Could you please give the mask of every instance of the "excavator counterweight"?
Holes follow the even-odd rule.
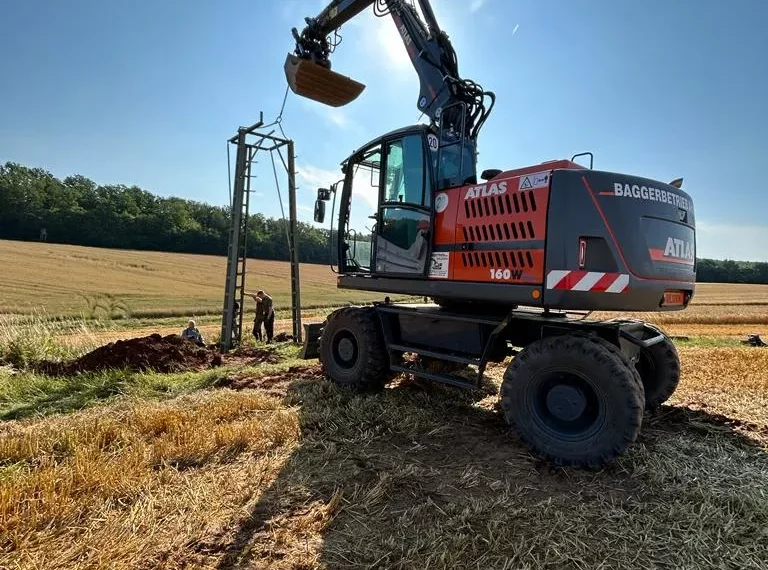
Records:
[[[284,66],[285,73],[288,84],[292,91],[298,95],[330,106],[337,107],[344,106],[355,100],[365,89],[365,85],[329,69],[308,59],[302,59],[293,54],[288,54]]]

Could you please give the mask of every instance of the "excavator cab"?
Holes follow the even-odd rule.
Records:
[[[285,75],[289,86],[293,92],[300,96],[334,107],[344,106],[355,100],[365,88],[363,84],[331,70],[329,66],[325,66],[310,59],[300,58],[293,54],[288,54],[284,66]]]
[[[336,256],[339,273],[358,276],[426,278],[430,270],[434,216],[433,204],[436,191],[445,185],[460,186],[463,180],[474,175],[474,161],[464,151],[465,145],[446,146],[445,153],[440,149],[437,136],[429,126],[420,124],[393,131],[369,142],[358,149],[342,164],[344,179],[339,202],[338,226],[342,231],[336,234]],[[315,221],[321,224],[325,216],[324,203],[331,197],[327,189],[319,189]]]

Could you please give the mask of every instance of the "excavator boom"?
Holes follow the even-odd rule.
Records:
[[[493,93],[483,91],[475,82],[460,79],[456,55],[447,36],[439,27],[429,0],[417,0],[422,14],[416,10],[412,0],[333,0],[315,18],[305,18],[306,25],[300,34],[296,28],[292,30],[296,45],[294,52],[288,54],[284,66],[285,74],[290,88],[298,95],[335,107],[351,104],[363,91],[366,85],[331,70],[330,55],[338,44],[335,33],[342,25],[373,4],[375,16],[392,18],[420,80],[420,91],[416,106],[445,132],[453,132],[456,136],[474,139],[491,110],[495,97]],[[485,97],[491,98],[490,108],[485,106]]]

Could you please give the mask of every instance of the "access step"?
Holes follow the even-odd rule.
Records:
[[[454,354],[415,347],[407,345],[395,344],[389,344],[389,351],[408,352],[431,358],[464,364],[480,366],[480,358],[473,358]]]
[[[393,371],[414,375],[413,376],[430,380],[453,386],[470,390],[478,390],[478,384],[461,379],[455,376],[446,374],[438,373],[415,369],[407,366],[393,365],[389,368]]]

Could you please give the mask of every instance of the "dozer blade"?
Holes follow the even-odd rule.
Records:
[[[348,104],[357,98],[364,89],[364,85],[350,78],[332,71],[309,60],[302,59],[292,54],[288,54],[284,67],[286,78],[291,89],[296,94],[333,107],[338,107]]]

